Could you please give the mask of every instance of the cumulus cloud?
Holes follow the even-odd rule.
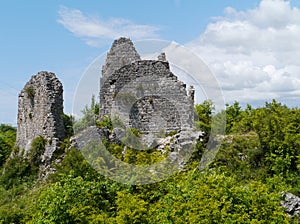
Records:
[[[101,44],[103,40],[110,39],[115,39],[121,36],[129,37],[133,39],[150,38],[158,38],[157,32],[161,29],[159,27],[147,25],[137,24],[129,20],[121,18],[111,18],[107,20],[104,20],[98,17],[89,16],[85,16],[80,10],[67,8],[68,7],[61,7],[59,11],[58,10],[59,16],[58,22],[75,35],[85,40],[88,45],[93,46],[97,46]]]
[[[217,18],[215,21],[207,25],[206,29],[198,38],[187,45],[204,60],[215,74],[221,85],[224,91],[225,98],[229,102],[236,100],[249,103],[260,100],[263,101],[268,101],[273,98],[280,100],[285,100],[294,106],[299,106],[300,96],[300,9],[292,6],[289,1],[279,0],[262,0],[256,8],[245,11],[237,11],[236,9],[229,7],[225,9],[225,16]]]

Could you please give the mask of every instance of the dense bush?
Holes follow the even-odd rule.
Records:
[[[41,161],[41,155],[45,152],[45,148],[47,143],[47,140],[42,136],[38,136],[33,140],[31,144],[31,148],[27,156],[26,157],[32,165],[38,167]]]
[[[110,200],[110,193],[106,187],[105,184],[100,181],[85,181],[80,177],[67,177],[48,187],[42,191],[38,199],[33,217],[32,223],[89,223],[101,221],[109,223],[109,218],[113,213],[112,203]]]
[[[67,137],[71,137],[74,133],[73,127],[74,123],[74,117],[71,115],[69,115],[63,114],[62,117],[63,122]]]
[[[8,125],[2,124],[0,126],[0,168],[1,168],[6,160],[9,156],[15,144],[16,138],[16,129]]]
[[[23,183],[27,182],[31,182],[36,179],[38,170],[38,167],[35,166],[31,164],[29,160],[19,156],[14,157],[8,160],[4,167],[3,172],[0,178],[0,183],[5,189],[9,189],[15,186],[17,186]]]
[[[242,169],[235,169],[238,164],[248,166],[248,172],[253,176],[257,175],[258,179],[271,177],[274,175],[284,177],[286,181],[293,185],[293,191],[300,193],[300,165],[300,108],[290,108],[273,100],[271,103],[266,103],[264,107],[254,109],[248,105],[246,109],[242,110],[237,101],[233,106],[229,106],[226,111],[228,120],[227,121],[227,131],[231,134],[226,137],[218,157],[223,156],[223,161],[227,161],[227,167],[231,167],[230,169],[235,172],[247,173],[247,168]],[[249,174],[244,177],[248,178]]]
[[[120,184],[104,177],[95,171],[85,159],[79,150],[70,147],[69,141],[65,140],[58,152],[57,157],[63,155],[61,163],[56,165],[56,173],[44,182],[34,182],[37,172],[37,164],[47,141],[41,137],[35,139],[32,146],[35,150],[26,158],[16,157],[6,160],[0,180],[0,223],[298,223],[287,216],[280,204],[282,191],[289,191],[300,196],[300,108],[289,108],[275,101],[268,103],[263,107],[253,109],[249,104],[244,109],[236,102],[232,105],[227,105],[226,110],[219,113],[226,113],[227,118],[226,131],[219,151],[215,159],[209,166],[207,170],[200,171],[198,162],[206,146],[210,131],[212,118],[219,115],[214,113],[212,103],[208,101],[195,107],[195,112],[199,119],[195,125],[206,132],[204,141],[198,142],[195,153],[185,170],[157,183],[133,186]],[[122,144],[111,143],[104,139],[103,143],[112,155],[125,162],[140,165],[156,162],[163,158],[159,152],[150,150],[138,151],[129,147],[125,148]],[[93,119],[99,112],[96,105],[85,109],[86,115],[80,128],[89,124],[89,118]],[[122,127],[121,123],[117,123],[107,117],[96,125],[111,131],[113,126]],[[138,138],[140,133],[134,130],[124,135],[130,143],[133,138]],[[4,144],[0,143],[11,152],[13,144]],[[108,164],[113,161],[103,161]]]
[[[80,177],[65,177],[60,181],[45,188],[41,193],[38,199],[33,216],[33,223],[95,223],[99,222],[108,223],[258,223],[289,223],[289,219],[279,204],[280,198],[280,193],[277,193],[285,187],[282,187],[274,190],[267,185],[257,181],[251,181],[246,184],[242,184],[233,177],[225,173],[201,173],[198,171],[190,171],[178,175],[151,186],[141,186],[131,187],[118,184],[114,186],[112,182],[95,180],[85,180]],[[274,178],[273,182],[280,184]]]
[[[29,151],[28,155],[25,156],[21,154],[14,154],[14,156],[8,159],[5,165],[4,165],[2,174],[0,177],[0,182],[3,187],[7,189],[17,186],[23,183],[30,183],[34,181],[37,177],[39,169],[40,159],[41,155],[45,150],[46,139],[41,136],[39,136],[32,141],[31,149]]]

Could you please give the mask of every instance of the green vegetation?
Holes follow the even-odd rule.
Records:
[[[201,104],[196,104],[195,107],[195,126],[199,129],[203,131],[208,135],[210,134],[211,128],[212,116],[214,109],[214,107],[211,101],[205,101]]]
[[[35,94],[34,88],[30,86],[26,88],[25,91],[30,99],[33,99]]]
[[[74,117],[71,115],[69,115],[63,114],[62,117],[63,122],[65,130],[66,130],[66,133],[68,138],[72,136],[74,133],[73,127],[74,123]]]
[[[207,133],[203,141],[198,143],[194,154],[184,170],[160,182],[147,185],[141,185],[133,186],[121,184],[108,179],[96,172],[77,149],[71,148],[68,138],[64,141],[56,156],[65,155],[60,163],[55,166],[57,171],[44,181],[37,181],[37,170],[41,153],[46,143],[45,139],[41,137],[36,138],[31,145],[33,150],[25,160],[22,155],[9,158],[15,144],[15,129],[6,125],[0,125],[0,157],[1,161],[0,196],[0,223],[281,223],[298,223],[299,220],[289,218],[280,205],[281,191],[288,191],[300,196],[300,108],[290,108],[273,100],[260,108],[252,108],[249,104],[244,110],[237,101],[232,105],[227,105],[225,112],[227,117],[226,132],[219,151],[215,159],[206,170],[199,171],[199,161],[208,141],[212,119],[216,115],[212,103],[208,101],[195,106],[195,112],[199,119],[195,125]],[[121,144],[114,143],[104,140],[105,147],[117,158],[125,162],[138,165],[143,165],[159,161],[166,156],[155,150],[147,150],[139,151]],[[89,123],[99,111],[94,111],[95,106],[85,107],[84,120],[77,127],[81,128]],[[96,125],[111,130],[117,120],[106,117]],[[130,141],[134,138],[138,138],[140,133],[133,129],[124,133],[125,140]]]
[[[15,144],[16,138],[16,129],[8,125],[2,124],[0,126],[0,168],[1,168],[6,160],[9,156]]]
[[[96,103],[95,98],[93,95],[92,98],[90,106],[86,105],[86,107],[80,112],[82,112],[84,116],[79,120],[75,122],[73,120],[71,121],[75,124],[73,126],[75,134],[76,133],[78,133],[86,128],[90,126],[96,125],[96,117],[99,116],[99,105],[100,104]]]
[[[14,153],[13,158],[8,158],[6,162],[3,167],[2,175],[0,177],[0,183],[2,187],[6,189],[10,189],[18,186],[25,183],[30,184],[37,178],[39,167],[41,154],[45,151],[46,138],[45,140],[41,135],[33,140],[30,151],[24,159],[24,155],[19,155]]]
[[[238,169],[244,176],[245,179],[251,178],[263,180],[270,177],[278,176],[283,178],[287,183],[291,184],[293,191],[299,195],[300,191],[300,171],[299,167],[300,145],[300,108],[294,108],[291,109],[273,100],[271,103],[266,103],[265,107],[254,109],[248,105],[245,110],[241,110],[237,102],[232,106],[228,106],[226,110],[227,116],[227,135],[219,153],[216,162],[222,161],[223,165],[233,171],[235,168],[231,166],[243,166]],[[245,159],[236,159],[242,157]],[[218,163],[218,167],[222,164]],[[229,163],[232,165],[225,165]],[[231,155],[231,160],[229,155]]]
[[[40,163],[40,158],[42,154],[45,150],[45,148],[47,141],[43,136],[38,136],[33,140],[31,144],[31,148],[29,153],[27,157],[28,158],[30,163],[36,166],[38,166]]]

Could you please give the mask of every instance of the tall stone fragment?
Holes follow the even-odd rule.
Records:
[[[54,73],[42,71],[31,77],[30,81],[27,82],[25,86],[21,91],[18,98],[18,117],[17,124],[18,122],[17,135],[17,145],[20,149],[20,154],[24,149],[24,156],[26,156],[30,150],[33,139],[39,136],[42,136],[48,140],[47,143],[46,149],[43,155],[43,160],[50,158],[60,142],[65,136],[65,131],[62,118],[63,110],[63,88],[62,84],[55,75]]]
[[[113,42],[112,46],[109,52],[108,52],[105,64],[102,69],[102,76],[103,78],[107,77],[113,73],[120,68],[135,61],[141,60],[140,56],[137,52],[131,40],[127,38],[121,37]]]

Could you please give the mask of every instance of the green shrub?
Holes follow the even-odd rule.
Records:
[[[30,99],[33,99],[35,95],[35,91],[33,87],[30,86],[26,88],[25,91]]]
[[[15,156],[14,158],[10,158],[6,163],[4,166],[3,174],[0,178],[0,183],[5,189],[9,189],[13,187],[13,186],[17,186],[21,184],[26,182],[31,183],[37,178],[38,169],[35,165],[31,164],[29,160],[24,158],[20,156]]]
[[[99,128],[106,128],[110,130],[114,129],[113,128],[113,123],[109,115],[105,115],[107,116],[103,116],[99,121],[96,121],[96,126]]]
[[[11,153],[16,141],[16,129],[8,125],[2,124],[0,126],[0,168],[1,168]]]
[[[73,127],[74,123],[74,117],[71,115],[62,114],[62,117],[61,115],[63,122],[64,126],[66,133],[66,134],[68,138],[72,136],[74,133]]]
[[[80,177],[65,177],[60,181],[51,185],[42,191],[38,199],[33,216],[32,223],[91,223],[95,221],[95,219],[105,221],[104,223],[111,223],[110,218],[113,214],[113,205],[114,201],[111,201],[112,197],[115,193],[106,186],[104,182],[98,181],[86,181]]]
[[[47,140],[42,136],[38,136],[33,140],[31,144],[31,148],[29,153],[27,157],[28,157],[29,160],[33,165],[38,166],[40,164],[41,158],[40,158],[43,153],[44,153],[46,144],[47,144]]]
[[[63,176],[72,174],[73,177],[77,177],[80,176],[84,178],[89,179],[93,178],[98,175],[97,173],[90,165],[85,159],[81,152],[74,148],[69,149],[66,154],[61,163],[55,166],[56,170],[56,172],[55,173],[51,175],[51,179],[56,181],[60,179],[60,176]]]

